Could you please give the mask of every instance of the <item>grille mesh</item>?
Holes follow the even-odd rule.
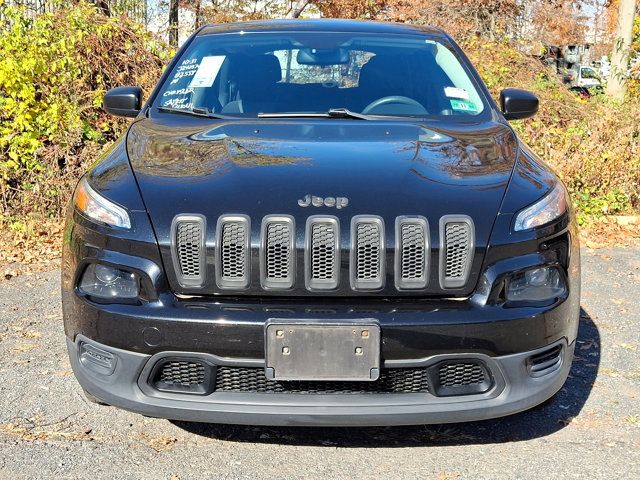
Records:
[[[470,227],[467,223],[457,222],[451,222],[446,224],[445,229],[445,245],[446,251],[445,274],[445,279],[464,279],[466,272],[469,258]]]
[[[157,376],[157,381],[170,385],[193,386],[203,384],[205,379],[205,366],[201,363],[186,361],[171,361],[163,364]]]
[[[380,231],[378,225],[371,223],[359,223],[356,228],[357,236],[357,253],[356,260],[357,264],[356,271],[357,273],[356,278],[359,280],[379,279],[380,275],[380,258],[381,252]]]
[[[231,392],[262,393],[329,394],[395,393],[428,393],[428,380],[427,369],[423,368],[382,369],[379,379],[373,382],[323,381],[294,381],[280,382],[267,380],[262,368],[236,367],[218,367],[215,390]]]
[[[246,225],[240,222],[229,222],[222,225],[221,246],[221,273],[224,280],[240,280],[246,278],[246,267],[247,263],[246,254]]]
[[[281,280],[289,278],[291,274],[290,269],[292,252],[291,251],[291,239],[292,235],[290,223],[278,223],[274,222],[267,225],[266,232],[266,250],[265,254],[266,270],[266,276],[267,280]]]
[[[202,226],[199,222],[187,221],[181,221],[177,223],[176,242],[176,247],[178,255],[178,260],[180,268],[180,272],[183,277],[197,277],[201,274],[200,264],[202,231]]]
[[[442,365],[439,370],[439,381],[441,386],[448,387],[457,387],[481,384],[486,381],[484,369],[477,363],[455,363]]]
[[[310,258],[311,263],[310,270],[310,274],[311,280],[333,280],[336,276],[335,265],[336,253],[336,231],[334,225],[330,223],[316,223],[311,226],[311,247]]]
[[[414,223],[406,223],[401,226],[401,241],[402,247],[401,270],[400,274],[403,279],[411,280],[424,278],[425,273],[425,262],[426,258],[425,245],[425,233],[422,225]]]

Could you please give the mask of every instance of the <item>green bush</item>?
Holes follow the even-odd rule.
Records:
[[[116,138],[126,126],[126,122],[109,117],[101,111],[102,97],[105,91],[113,86],[124,84],[137,84],[150,89],[160,72],[168,51],[140,26],[124,18],[107,18],[96,11],[95,7],[84,2],[49,13],[33,17],[23,8],[3,5],[0,0],[0,135],[0,183],[3,216],[37,212],[58,217],[66,203],[79,171],[95,157],[104,144]]]
[[[537,59],[525,56],[509,43],[490,43],[475,38],[464,46],[496,100],[501,89],[507,87],[525,88],[534,92],[540,97],[540,111],[534,118],[511,123],[521,137],[539,156],[556,170],[568,186],[581,223],[605,214],[617,214],[640,208],[640,98],[630,95],[625,103],[614,102],[601,94],[586,100],[581,99],[569,91],[552,69],[545,66]]]
[[[4,6],[0,1],[0,224],[22,225],[24,217],[33,214],[60,218],[78,176],[126,127],[127,121],[108,116],[101,109],[103,93],[109,88],[120,85],[140,85],[149,92],[172,52],[139,25],[124,17],[108,18],[97,11],[94,6],[82,1],[50,13],[33,17],[21,8]],[[512,44],[473,39],[464,42],[464,47],[495,97],[501,89],[510,86],[533,90],[541,99],[540,113],[532,119],[512,123],[519,134],[541,157],[556,169],[569,187],[582,223],[606,213],[624,213],[640,207],[640,99],[632,94],[625,104],[617,104],[603,97],[582,100],[570,93],[554,73],[535,59],[522,54]]]

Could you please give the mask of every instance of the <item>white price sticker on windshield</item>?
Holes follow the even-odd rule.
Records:
[[[196,88],[211,87],[213,84],[226,57],[224,56],[207,56],[202,59],[198,68],[189,85],[189,88]]]
[[[460,99],[469,100],[469,96],[468,92],[464,89],[463,88],[451,87],[445,87],[444,89],[445,95],[449,98],[456,98]]]

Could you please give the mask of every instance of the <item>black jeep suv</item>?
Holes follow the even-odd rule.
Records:
[[[328,20],[237,23],[202,27],[180,49],[144,106],[138,87],[120,87],[106,93],[104,107],[112,114],[135,117],[125,136],[79,181],[69,212],[65,235],[62,281],[65,330],[72,367],[82,388],[93,400],[152,416],[194,421],[248,424],[326,425],[373,425],[460,422],[506,415],[532,407],[553,396],[563,385],[571,365],[578,323],[580,279],[578,239],[566,190],[555,174],[520,141],[506,120],[530,117],[538,110],[538,98],[523,90],[503,90],[498,108],[460,48],[441,30],[397,24]]]

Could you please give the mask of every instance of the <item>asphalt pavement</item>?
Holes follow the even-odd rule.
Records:
[[[182,479],[223,478],[299,478],[352,479],[383,478],[430,479],[513,479],[566,478],[595,479],[640,478],[640,248],[583,250],[583,298],[578,343],[570,378],[556,397],[538,408],[502,419],[463,424],[378,428],[288,428],[206,425],[154,419],[109,407],[88,403],[74,378],[67,360],[62,326],[58,271],[19,276],[0,282],[0,478]]]

